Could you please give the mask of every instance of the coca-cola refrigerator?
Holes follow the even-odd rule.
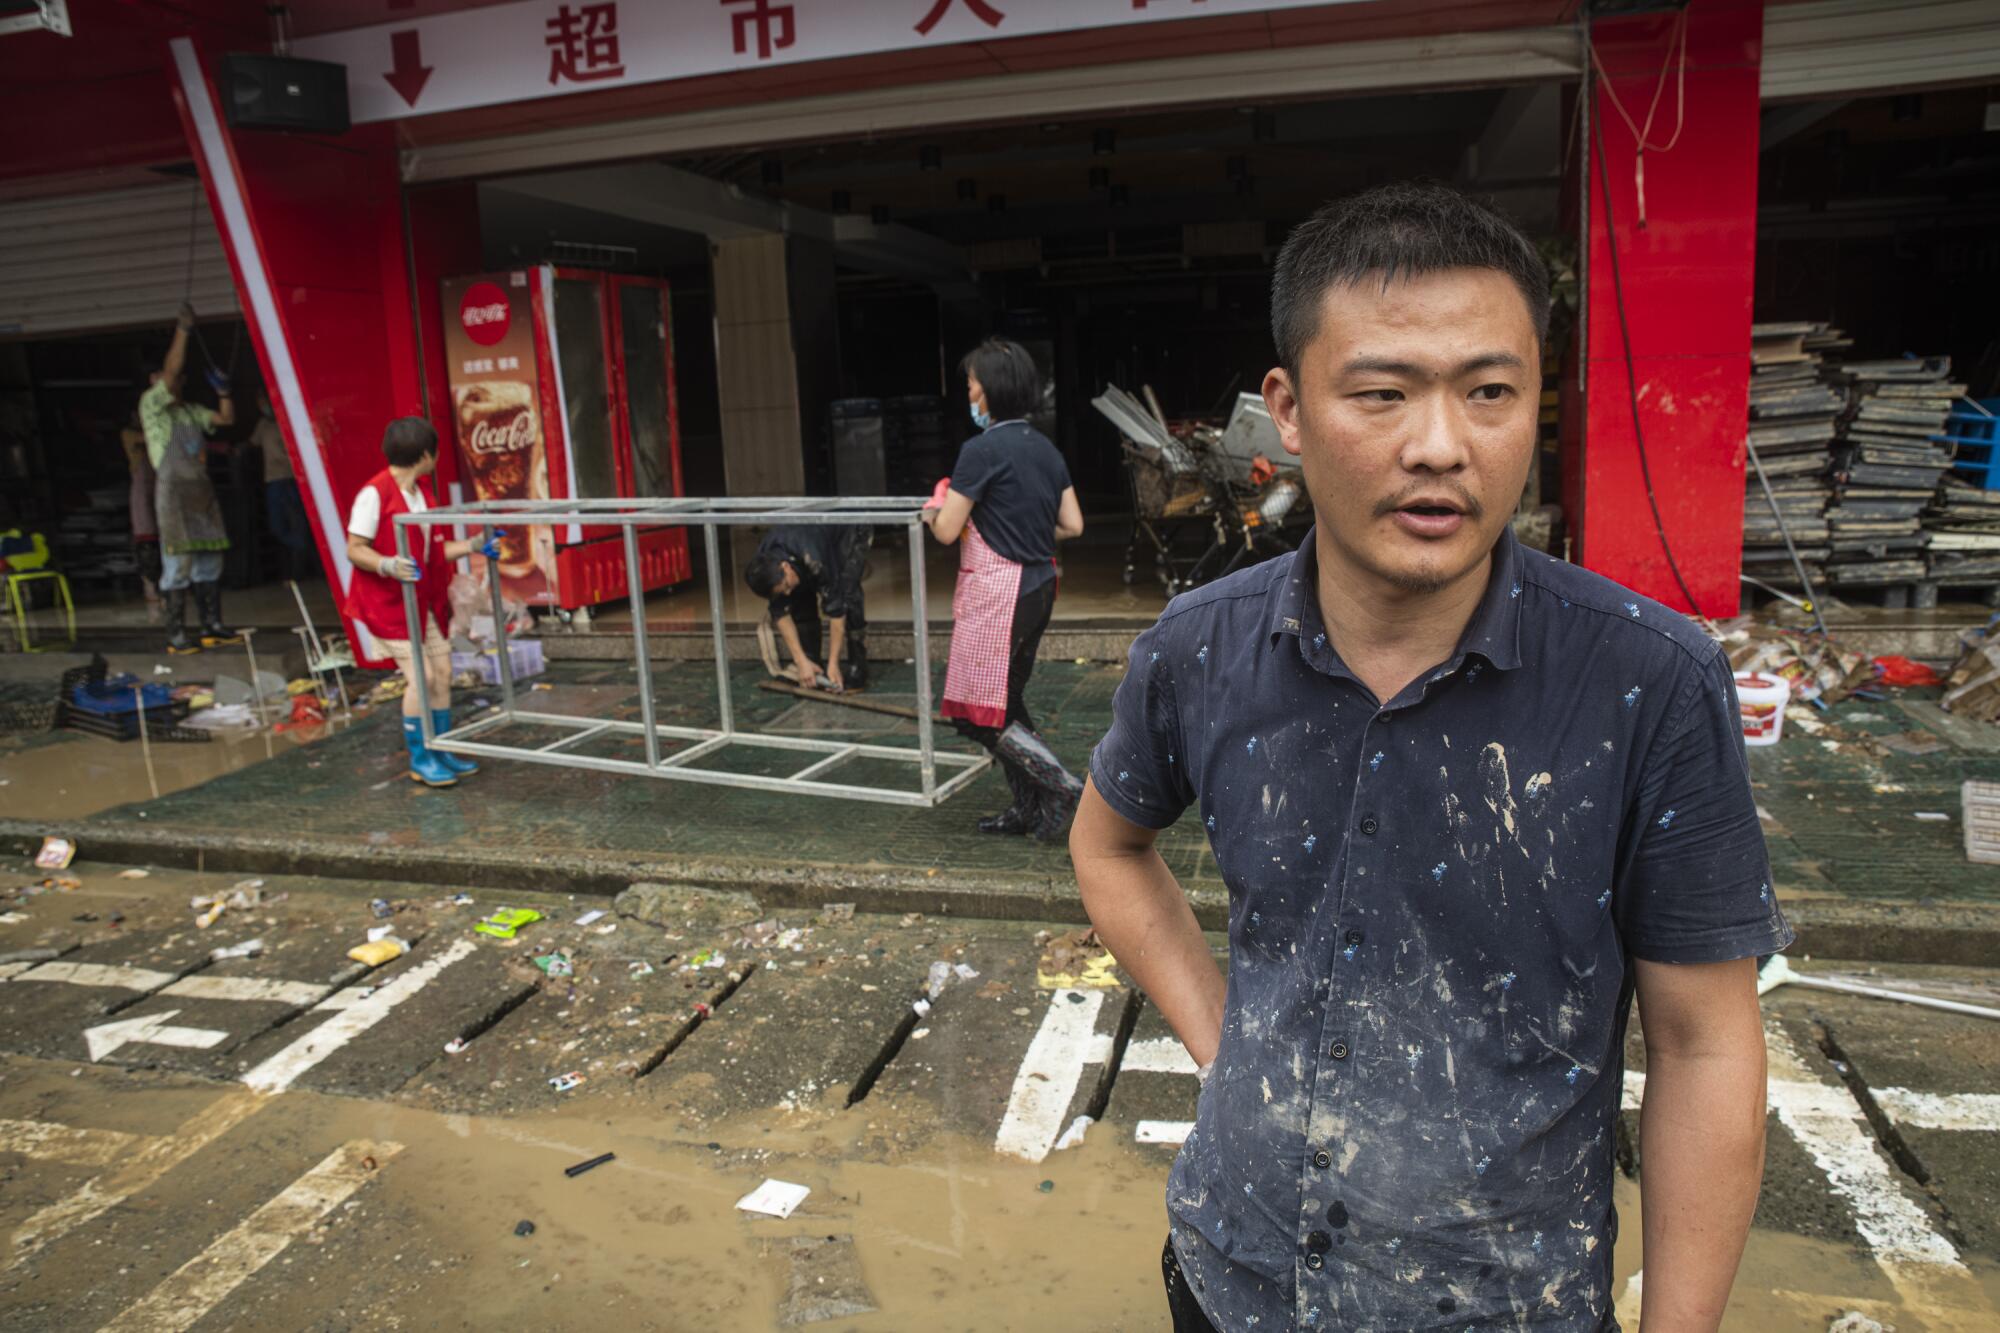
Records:
[[[679,497],[682,480],[668,285],[662,280],[545,265],[451,278],[443,282],[446,351],[460,463],[472,499],[593,499]],[[500,569],[504,594],[512,600],[576,613],[629,593],[619,529],[566,525],[507,530],[501,541]],[[647,590],[682,582],[690,576],[689,546],[684,528],[642,530],[638,538],[640,574]]]

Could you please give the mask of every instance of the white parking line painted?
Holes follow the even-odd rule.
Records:
[[[335,1015],[246,1074],[242,1082],[261,1092],[278,1092],[388,1016],[394,1008],[417,994],[446,968],[473,953],[475,946],[471,940],[459,939],[441,953],[417,965],[376,989],[368,998],[339,1009]]]
[[[1140,1120],[1135,1129],[1135,1142],[1143,1144],[1161,1144],[1178,1146],[1184,1142],[1194,1129],[1194,1121]]]
[[[17,1267],[40,1249],[110,1210],[132,1195],[150,1187],[160,1177],[225,1134],[260,1108],[263,1100],[246,1092],[226,1095],[165,1136],[139,1142],[109,1174],[93,1178],[70,1195],[37,1211],[12,1234],[15,1256],[9,1268]]]
[[[995,1143],[996,1151],[1037,1163],[1046,1157],[1064,1126],[1063,1118],[1079,1084],[1085,1064],[1108,1062],[1113,1042],[1108,1034],[1096,1034],[1095,1026],[1103,1004],[1104,991],[1062,989],[1052,993],[1049,1009],[1019,1068]]]
[[[19,975],[36,967],[37,963],[31,961],[0,964],[0,982]]]
[[[150,1044],[192,1049],[210,1049],[228,1038],[227,1031],[170,1025],[168,1021],[179,1014],[179,1009],[117,1021],[86,1029],[83,1033],[90,1060],[99,1061],[128,1044]]]
[[[1164,1037],[1130,1042],[1120,1064],[1120,1073],[1145,1072],[1193,1075],[1198,1074],[1198,1066],[1179,1040],[1171,1037]]]
[[[329,985],[263,978],[196,975],[173,983],[161,992],[164,997],[194,999],[279,1002],[303,1007],[317,1003],[332,989]]]
[[[57,961],[41,963],[15,978],[15,982],[58,982],[85,986],[119,988],[143,992],[158,990],[174,981],[176,974],[129,966]]]
[[[364,1158],[383,1164],[402,1149],[393,1142],[347,1142],[162,1282],[147,1295],[105,1326],[101,1333],[179,1333],[198,1322],[235,1289],[281,1253],[297,1237],[359,1189],[373,1173]]]
[[[1874,1089],[1874,1098],[1897,1122],[1914,1128],[1947,1130],[2000,1131],[2000,1094],[1938,1094],[1917,1092],[1899,1087]]]
[[[8,1152],[68,1165],[103,1167],[121,1159],[140,1146],[151,1142],[151,1137],[117,1131],[85,1129],[51,1122],[0,1119],[0,1152]]]

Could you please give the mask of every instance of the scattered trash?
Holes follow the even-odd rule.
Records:
[[[1772,746],[1779,743],[1791,686],[1784,678],[1740,671],[1735,673],[1742,732],[1745,746]]]
[[[1044,1179],[1038,1186],[1039,1192],[1046,1193],[1052,1193],[1055,1187],[1053,1180]]]
[[[198,912],[195,923],[199,929],[208,929],[226,910],[226,900],[220,897],[198,897],[192,900],[191,905]]]
[[[227,959],[255,957],[264,951],[264,942],[262,938],[254,938],[231,946],[214,948],[211,952],[210,957],[212,961],[222,961]]]
[[[980,973],[966,964],[960,963],[953,966],[952,972],[960,981],[969,981],[978,977]]]
[[[1946,742],[1933,734],[1921,731],[1907,731],[1873,736],[1874,740],[1889,750],[1908,755],[1919,756],[1940,752],[1950,748]]]
[[[601,936],[607,936],[616,932],[617,928],[617,922],[608,922],[595,928],[592,933]]]
[[[1845,649],[1827,637],[1739,618],[1716,627],[1733,671],[1779,676],[1787,681],[1794,701],[1837,703],[1858,688],[1871,684],[1876,676],[1873,664],[1862,654]]]
[[[1933,687],[1943,684],[1942,678],[1930,667],[1914,661],[1906,656],[1876,656],[1872,662],[1878,682],[1893,687]]]
[[[648,963],[643,960],[635,960],[628,966],[633,979],[650,975],[656,970]]]
[[[142,868],[132,868],[120,872],[117,878],[127,880],[137,880],[149,877],[150,872]]]
[[[347,957],[370,967],[383,965],[405,954],[409,947],[406,942],[393,936],[384,937],[349,949]]]
[[[852,902],[829,903],[824,906],[821,915],[825,920],[835,923],[849,922],[853,920],[856,910],[856,904]]]
[[[562,1075],[550,1078],[548,1082],[550,1087],[557,1092],[568,1092],[585,1083],[588,1079],[579,1071],[573,1071]]]
[[[16,911],[0,912],[0,924],[16,924],[31,919],[29,914]]]
[[[513,1234],[517,1237],[525,1238],[533,1235],[536,1230],[536,1225],[532,1220],[523,1219],[516,1223]]]
[[[76,855],[76,845],[70,840],[48,835],[34,858],[35,867],[47,870],[62,870],[67,868]]]
[[[473,905],[475,901],[473,897],[467,893],[457,893],[449,900],[450,904],[458,906],[467,905]]]
[[[927,1027],[921,1027],[913,1030],[910,1035],[910,1040],[921,1040],[927,1037],[930,1033],[931,1029]]]
[[[1932,822],[1949,822],[1950,817],[1948,813],[1936,811],[1915,811],[1913,817],[1919,821]]]
[[[72,917],[72,922],[85,923],[96,923],[99,919],[96,913],[89,912],[83,912]]]
[[[1994,627],[1990,621],[1987,626],[1961,637],[1965,651],[1946,678],[1944,692],[1939,701],[1941,707],[1951,713],[1988,722],[2000,720],[2000,638],[1993,634]]]
[[[573,963],[565,953],[558,951],[551,954],[533,958],[534,965],[550,977],[556,978],[572,976],[574,972]]]
[[[720,968],[726,965],[725,955],[710,949],[703,949],[694,954],[679,970],[683,972],[707,968]]]
[[[790,1216],[810,1193],[810,1187],[768,1178],[754,1190],[736,1202],[735,1209],[784,1219]]]
[[[498,910],[480,921],[474,928],[475,932],[501,939],[514,939],[519,928],[542,919],[542,914],[532,909],[516,909],[508,908]]]
[[[456,1055],[465,1049],[467,1042],[461,1037],[454,1037],[444,1045],[443,1050],[450,1055]]]
[[[912,1006],[914,1012],[920,1017],[928,1016],[932,1008],[931,1002],[924,998],[919,998]]]
[[[391,917],[394,913],[394,909],[388,901],[384,899],[378,898],[371,901],[370,906],[371,911],[377,919],[385,919]]]
[[[1036,985],[1043,989],[1111,988],[1119,985],[1115,972],[1116,960],[1091,928],[1080,928],[1061,935],[1043,939],[1044,951],[1037,965]]]
[[[1857,1311],[1847,1311],[1829,1322],[1827,1333],[1895,1333],[1895,1326],[1881,1323]]]
[[[704,1020],[713,1016],[713,1011],[711,1006],[705,1002],[698,1001],[693,1003],[693,1012]]]
[[[952,964],[947,961],[933,961],[929,966],[926,988],[927,999],[935,1003],[954,976]]]
[[[1054,1145],[1055,1150],[1060,1151],[1080,1146],[1084,1141],[1087,1130],[1094,1122],[1094,1118],[1088,1115],[1078,1115],[1063,1132]]]
[[[367,931],[367,938],[370,942],[381,940],[394,932],[395,928],[393,924],[385,924],[380,926],[372,927]]]
[[[575,920],[574,924],[578,926],[589,926],[605,916],[606,912],[601,909],[594,909],[584,913]]]
[[[565,1168],[565,1176],[572,1178],[579,1176],[602,1165],[615,1160],[615,1154],[611,1152],[605,1152],[595,1157]],[[581,1081],[581,1076],[567,1076],[576,1078]]]

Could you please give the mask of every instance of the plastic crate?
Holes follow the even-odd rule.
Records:
[[[1984,489],[2000,489],[2000,474],[1995,474],[1996,445],[2000,443],[2000,398],[1957,404],[1947,419],[1944,438],[1954,452],[1953,473]]]

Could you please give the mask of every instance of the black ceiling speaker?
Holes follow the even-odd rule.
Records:
[[[345,65],[265,54],[237,53],[221,57],[218,83],[227,122],[237,128],[286,130],[325,134],[344,134],[350,126]]]

